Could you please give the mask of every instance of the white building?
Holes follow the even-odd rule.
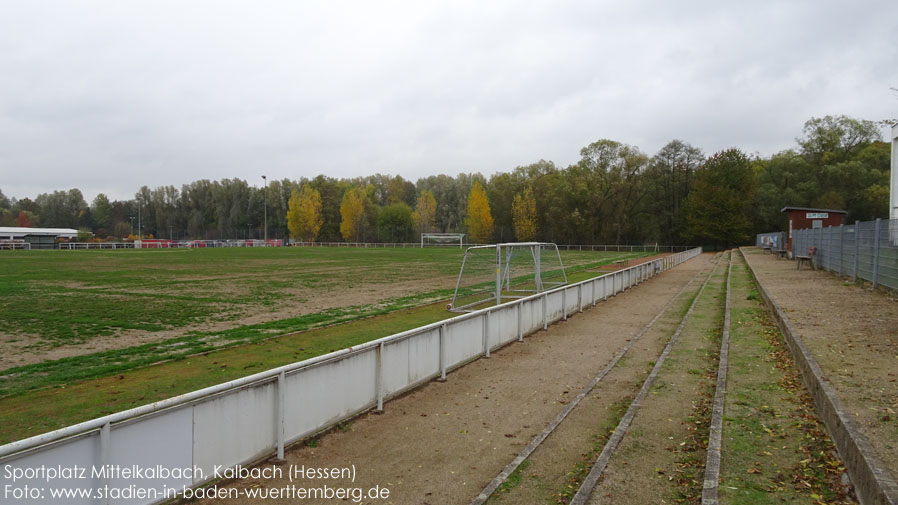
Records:
[[[19,227],[0,227],[0,240],[5,241],[23,241],[29,244],[31,249],[55,249],[58,238],[65,238],[69,239],[76,238],[78,234],[78,230],[67,228],[41,228]]]

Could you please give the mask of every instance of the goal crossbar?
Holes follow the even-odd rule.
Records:
[[[473,246],[466,249],[462,262],[452,302],[449,306],[449,310],[456,312],[470,312],[474,307],[495,301],[496,305],[501,304],[503,300],[518,299],[556,287],[566,285],[567,278],[557,245],[553,243],[531,242],[521,242],[519,243],[505,243],[489,245]],[[486,297],[459,305],[459,298],[465,294],[460,293],[462,287],[462,280],[470,253],[490,249],[494,250],[495,284]],[[516,279],[512,274],[514,256],[516,252],[529,255],[532,268],[527,276],[529,282],[531,274],[533,287],[523,286],[520,279]],[[544,279],[542,250],[544,249],[557,260],[558,271],[550,272],[557,275],[560,271],[561,279],[556,281]]]
[[[421,248],[425,248],[425,240],[431,240],[443,244],[458,242],[459,248],[463,247],[463,243],[465,234],[461,233],[421,233]]]

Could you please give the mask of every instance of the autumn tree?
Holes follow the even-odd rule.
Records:
[[[470,239],[475,243],[486,243],[492,240],[494,223],[486,193],[480,182],[475,181],[472,186],[468,197],[467,210],[467,216],[465,221]]]
[[[436,201],[433,193],[429,190],[423,190],[416,200],[416,207],[412,217],[420,233],[430,232],[434,224],[436,213]]]
[[[294,188],[288,202],[287,222],[289,231],[293,237],[304,242],[314,242],[318,235],[323,224],[321,195],[318,191],[305,184],[300,192]]]
[[[18,215],[15,223],[17,227],[32,227],[32,225],[27,212],[25,210],[21,210]]]
[[[352,187],[345,192],[340,207],[341,220],[340,225],[340,233],[345,241],[359,241],[361,236],[365,217],[365,202],[366,196],[363,189],[358,187]]]
[[[514,229],[517,240],[522,242],[531,241],[535,239],[537,233],[538,221],[536,202],[532,189],[528,186],[521,192],[515,195],[512,204],[512,212]]]

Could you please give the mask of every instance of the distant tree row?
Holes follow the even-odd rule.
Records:
[[[699,148],[675,139],[651,157],[636,147],[603,138],[581,149],[579,161],[565,168],[544,160],[487,178],[480,174],[433,175],[413,183],[398,176],[376,175],[351,179],[336,179],[322,175],[312,178],[273,180],[265,187],[255,187],[240,179],[200,180],[183,186],[141,187],[132,200],[112,201],[101,193],[88,205],[78,189],[41,194],[35,198],[9,199],[0,190],[0,225],[78,228],[91,231],[98,237],[121,238],[140,234],[173,239],[261,238],[267,201],[268,236],[306,241],[415,241],[419,232],[466,232],[471,242],[543,240],[559,243],[606,244],[638,243],[728,245],[747,243],[755,232],[783,229],[785,222],[779,210],[786,205],[846,209],[851,221],[888,216],[890,146],[881,140],[876,123],[842,116],[809,119],[795,147],[767,158],[750,157],[735,147],[706,157]]]

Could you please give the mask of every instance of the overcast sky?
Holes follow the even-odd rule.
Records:
[[[271,179],[396,173],[411,180],[438,173],[481,172],[488,175],[547,158],[563,167],[578,160],[580,148],[603,137],[634,145],[651,155],[674,137],[711,152],[733,146],[765,156],[792,146],[806,119],[834,113],[875,120],[898,117],[898,45],[898,3],[894,1],[546,1],[283,1],[85,1],[0,0],[0,190],[19,199],[58,189],[80,188],[88,201],[101,191],[116,199],[131,198],[140,186],[180,185],[198,179],[240,178],[261,186],[263,173]]]

